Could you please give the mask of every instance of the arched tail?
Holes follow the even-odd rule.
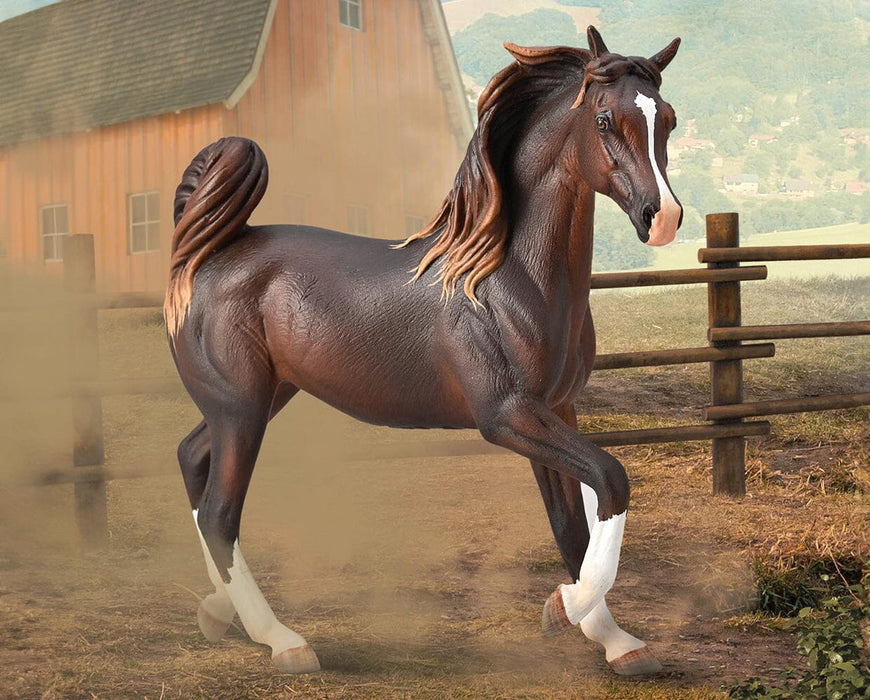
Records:
[[[194,276],[206,257],[240,237],[245,232],[247,219],[260,201],[266,189],[268,178],[268,168],[264,154],[256,143],[245,138],[227,137],[219,140],[203,149],[188,166],[176,191],[174,210],[175,229],[170,246],[170,275],[164,306],[164,316],[170,337],[174,338],[183,324],[192,300]]]

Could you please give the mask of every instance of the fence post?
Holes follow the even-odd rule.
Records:
[[[66,236],[63,242],[64,276],[65,289],[70,296],[70,377],[72,388],[72,411],[74,435],[73,461],[75,467],[103,465],[104,456],[101,399],[95,388],[99,375],[97,310],[93,300],[96,289],[95,272],[94,239],[90,233]],[[105,481],[87,481],[75,483],[75,500],[76,518],[83,545],[91,550],[106,545],[108,535],[106,489]]]
[[[738,436],[712,439],[713,493],[740,496],[745,495],[745,437]],[[741,326],[740,282],[712,282],[708,284],[709,328]],[[710,362],[712,405],[743,403],[743,382],[742,361],[738,359]],[[707,248],[739,247],[738,215],[734,213],[717,213],[706,216]],[[741,341],[711,341],[712,346],[721,348],[739,346]],[[708,263],[708,268],[731,268],[740,266],[735,262]],[[741,419],[713,421],[718,424],[739,423]]]

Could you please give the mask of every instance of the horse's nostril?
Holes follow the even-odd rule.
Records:
[[[648,204],[643,208],[642,216],[644,223],[648,228],[651,227],[653,220],[659,209],[653,204]]]

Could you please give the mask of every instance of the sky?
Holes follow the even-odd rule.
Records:
[[[29,12],[49,4],[53,4],[58,0],[0,0],[0,22],[12,17]]]

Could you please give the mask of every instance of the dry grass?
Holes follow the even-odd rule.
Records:
[[[4,404],[3,439],[8,451],[0,494],[0,525],[8,535],[0,546],[0,686],[6,696],[32,698],[274,698],[682,698],[693,700],[720,697],[719,684],[752,675],[773,678],[781,667],[798,663],[792,639],[776,619],[755,613],[757,562],[786,573],[819,561],[857,562],[870,556],[867,460],[870,438],[867,409],[775,418],[773,436],[751,444],[748,457],[748,495],[740,501],[710,495],[710,443],[688,443],[614,450],[631,473],[633,496],[619,578],[609,601],[628,631],[647,639],[666,665],[663,676],[639,681],[613,678],[596,647],[575,633],[547,642],[539,637],[540,605],[564,576],[530,470],[522,459],[489,456],[341,463],[334,458],[336,445],[443,439],[444,435],[383,431],[351,422],[301,396],[270,427],[249,497],[243,533],[247,559],[280,618],[291,622],[317,649],[325,670],[316,676],[291,678],[274,674],[266,652],[237,631],[215,647],[201,639],[194,622],[196,597],[210,590],[173,457],[176,443],[199,417],[184,397],[116,397],[103,401],[108,461],[115,466],[141,462],[154,476],[109,484],[110,546],[100,557],[78,554],[70,487],[21,487],[21,477],[46,461],[69,461],[69,418],[64,403],[22,398],[16,405]],[[621,429],[694,421],[707,398],[706,367],[596,373],[581,406],[583,429]],[[595,307],[602,350],[704,345],[704,292],[690,289],[674,295],[596,296]],[[865,346],[849,340],[797,345],[746,370],[751,392],[759,396],[800,394],[805,384],[828,391],[865,391],[870,360]],[[167,375],[172,371],[161,328],[151,313],[102,313],[102,368],[106,377]],[[813,296],[845,318],[867,316],[867,302],[858,283],[837,282],[812,288]],[[744,295],[761,322],[796,316],[805,286],[773,286],[774,299]],[[4,346],[35,376],[46,358],[26,367],[27,349]],[[811,321],[824,312],[805,308],[800,320]],[[12,371],[6,387],[26,386]]]

